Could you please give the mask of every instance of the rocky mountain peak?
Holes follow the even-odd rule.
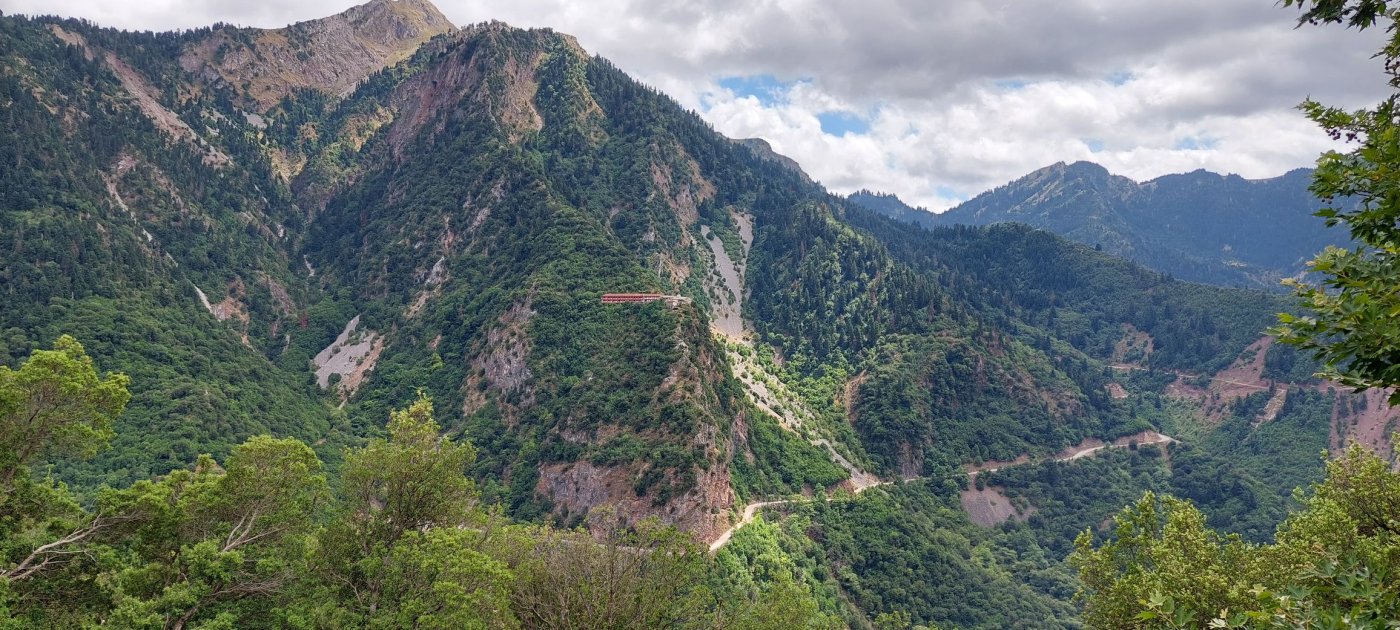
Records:
[[[419,42],[423,35],[431,36],[451,31],[454,27],[449,19],[433,4],[427,0],[372,0],[364,4],[353,7],[337,15],[310,22],[330,22],[341,20],[350,22],[362,36],[388,44],[403,42]]]
[[[345,96],[362,80],[374,72],[404,60],[432,37],[454,31],[455,27],[432,3],[425,0],[372,0],[332,16],[296,23],[280,29],[241,29],[229,27],[215,30],[207,37],[189,46],[180,61],[184,68],[211,83],[223,82],[240,89],[252,108],[265,112],[296,89],[316,89],[335,96]]]
[[[1073,163],[1059,162],[1037,170],[1011,183],[1010,186],[1027,185],[1039,186],[1048,181],[1067,182],[1080,182],[1091,185],[1101,186],[1112,180],[1116,183],[1132,183],[1125,178],[1113,175],[1104,167],[1096,163],[1085,161],[1078,161]]]

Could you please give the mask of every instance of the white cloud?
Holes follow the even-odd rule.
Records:
[[[1386,81],[1372,55],[1384,33],[1355,33],[1332,27],[1293,28],[1297,10],[1278,8],[1272,0],[1070,0],[1052,3],[1029,0],[476,0],[441,0],[438,6],[458,24],[498,19],[520,26],[548,26],[577,36],[583,45],[702,113],[719,131],[735,137],[763,136],[819,180],[841,193],[864,187],[898,193],[910,202],[940,208],[1056,161],[1092,160],[1135,180],[1199,168],[1266,178],[1309,163],[1332,143],[1292,108],[1307,95],[1351,108],[1382,97]],[[5,12],[52,13],[81,16],[114,26],[148,29],[186,28],[222,21],[265,27],[331,14],[350,5],[344,0],[286,3],[281,0],[150,0],[135,4],[102,0],[0,0]],[[789,87],[776,103],[720,88],[723,77],[770,75]],[[868,132],[824,135],[817,115],[835,110],[869,117]]]

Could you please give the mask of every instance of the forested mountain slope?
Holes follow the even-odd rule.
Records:
[[[1382,444],[1392,416],[1312,383],[1307,363],[1271,348],[1260,332],[1287,303],[1273,295],[1181,283],[1053,235],[1018,226],[916,230],[830,194],[778,159],[718,135],[698,118],[559,33],[489,23],[451,30],[426,3],[377,0],[344,14],[275,31],[218,27],[177,34],[124,33],[69,20],[0,17],[3,143],[0,268],[8,301],[0,314],[0,361],[12,365],[65,332],[80,339],[102,369],[128,372],[134,399],[117,421],[114,448],[87,462],[57,462],[55,471],[84,491],[150,479],[262,433],[301,438],[336,470],[343,446],[381,435],[390,411],[429,396],[445,433],[477,447],[470,471],[483,501],[520,520],[592,525],[609,513],[628,526],[652,515],[704,542],[726,529],[745,504],[761,497],[844,491],[872,478],[960,478],[963,465],[1051,456],[1069,447],[1161,429],[1188,437],[1198,466],[1170,468],[1155,459],[1119,461],[1116,491],[1171,485],[1205,496],[1213,479],[1240,479],[1218,502],[1220,524],[1252,535],[1277,520],[1292,483],[1321,473],[1315,454],[1355,434]],[[873,581],[864,590],[820,578],[811,557],[803,582],[830,595],[822,606],[856,625],[911,606],[920,595],[880,598],[895,580],[879,562],[855,562]],[[1119,505],[1056,507],[1030,472],[1020,492],[1045,504],[1015,542],[1053,574],[1066,526],[1097,523]],[[1061,578],[1032,579],[995,562],[974,571],[991,579],[988,601],[1036,592],[1027,609],[1067,615]],[[951,519],[960,488],[941,485],[937,498],[862,494],[885,514],[906,503],[921,512],[909,536]],[[999,618],[934,606],[914,610],[917,621],[995,626]],[[677,304],[603,304],[608,292],[657,292],[689,298]],[[1003,545],[963,522],[955,549]],[[883,517],[857,528],[834,522],[822,526],[867,541]],[[849,544],[820,571],[853,565]],[[318,59],[355,59],[331,73]]]
[[[331,412],[315,395],[303,361],[280,365],[268,360],[261,350],[301,348],[288,340],[294,330],[300,342],[314,334],[298,324],[314,298],[284,237],[300,223],[289,196],[234,110],[218,116],[211,101],[201,98],[162,104],[156,96],[176,93],[183,82],[174,56],[180,37],[116,33],[76,23],[37,22],[7,16],[0,24],[8,53],[0,61],[5,106],[3,182],[0,221],[7,243],[0,263],[7,303],[0,313],[6,362],[13,362],[65,332],[80,337],[108,368],[125,370],[141,384],[120,425],[115,447],[95,465],[71,469],[70,476],[86,484],[122,484],[176,467],[207,450],[222,451],[249,435],[267,432],[318,440],[331,435]]]
[[[888,216],[927,227],[1018,222],[1044,229],[1185,280],[1222,285],[1277,290],[1281,279],[1303,274],[1307,260],[1328,245],[1347,246],[1349,240],[1343,232],[1325,229],[1323,220],[1312,215],[1321,205],[1307,189],[1312,172],[1302,168],[1272,179],[1247,180],[1235,175],[1223,176],[1202,170],[1157,178],[1142,184],[1110,173],[1098,164],[1079,162],[1049,166],[936,215],[908,206],[893,196],[862,191],[852,195],[851,200]]]

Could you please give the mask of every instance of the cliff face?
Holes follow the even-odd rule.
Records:
[[[402,61],[433,36],[453,32],[454,26],[435,6],[425,0],[374,0],[336,15],[270,30],[223,27],[189,46],[179,60],[184,69],[212,83],[223,83],[240,91],[259,112],[265,112],[296,89],[315,89],[333,96],[344,96],[369,74]]]

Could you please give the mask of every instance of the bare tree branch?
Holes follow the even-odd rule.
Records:
[[[63,557],[87,553],[87,550],[69,550],[64,548],[83,541],[115,523],[117,519],[106,518],[99,512],[92,521],[57,540],[37,547],[23,560],[13,568],[0,572],[0,576],[15,581],[26,579],[54,563],[61,564],[67,560],[59,560]]]

